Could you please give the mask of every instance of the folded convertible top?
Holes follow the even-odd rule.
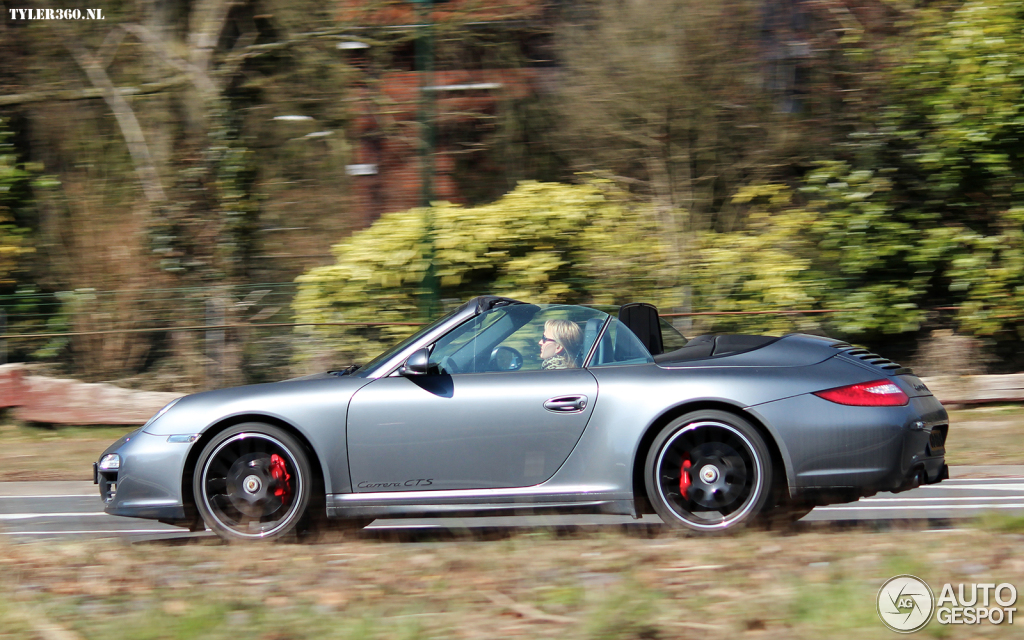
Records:
[[[654,356],[655,363],[662,365],[668,365],[673,363],[704,359],[719,356],[736,354],[751,351],[765,346],[780,339],[779,337],[771,336],[732,334],[724,335],[704,335],[693,338],[683,347],[674,351]]]

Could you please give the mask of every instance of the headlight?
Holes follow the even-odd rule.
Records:
[[[100,461],[98,466],[101,471],[117,471],[120,467],[120,458],[118,454],[111,453],[103,456]]]

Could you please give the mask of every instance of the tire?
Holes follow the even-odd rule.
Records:
[[[766,530],[773,531],[793,530],[799,520],[810,513],[817,504],[803,496],[794,498],[790,494],[788,485],[784,476],[780,478],[775,478],[775,487],[771,496],[757,518],[758,525]]]
[[[229,541],[278,540],[295,536],[302,531],[310,505],[313,481],[309,458],[303,446],[284,429],[261,423],[243,423],[227,429],[216,436],[205,446],[198,460],[193,476],[194,498],[197,509],[205,524],[220,537]]]
[[[668,526],[702,532],[716,532],[743,526],[753,521],[764,508],[772,491],[771,457],[763,438],[749,422],[738,416],[724,411],[706,410],[688,413],[670,422],[655,439],[648,453],[645,465],[645,480],[648,498],[656,512]]]
[[[807,502],[791,500],[787,497],[774,506],[765,508],[757,519],[760,526],[769,531],[782,531],[794,528],[799,520],[810,513],[815,505]]]

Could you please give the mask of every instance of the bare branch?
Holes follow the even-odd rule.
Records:
[[[158,206],[167,200],[141,127],[133,111],[125,98],[112,83],[109,77],[96,58],[91,54],[75,38],[65,35],[65,44],[74,59],[96,89],[101,90],[103,98],[115,116],[133,161],[138,178],[151,208]]]
[[[121,27],[116,27],[109,32],[95,55],[100,64],[101,68],[105,69],[110,66],[125,36],[125,32]]]
[[[208,99],[216,96],[218,91],[208,74],[207,69],[191,63],[176,54],[166,41],[142,25],[134,24],[125,24],[122,28],[136,37],[153,52],[160,56],[163,62],[172,68],[190,75],[196,88]]]
[[[74,90],[34,91],[0,96],[0,106],[34,103],[50,101],[66,101],[104,98],[103,90],[99,88],[87,88]],[[116,92],[125,97],[146,95],[159,93],[170,88],[190,83],[192,79],[186,75],[178,75],[159,82],[141,84],[136,87],[122,87],[116,88]]]
[[[190,16],[190,23],[193,27],[188,36],[189,46],[189,54],[193,65],[204,73],[208,72],[217,43],[226,23],[230,10],[236,3],[232,0],[198,0],[193,6]]]

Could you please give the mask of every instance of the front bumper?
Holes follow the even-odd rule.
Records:
[[[116,471],[102,471],[94,462],[94,481],[98,486],[106,514],[151,519],[178,524],[187,524],[187,516],[182,496],[182,476],[191,443],[169,443],[167,436],[155,436],[138,430],[116,442],[100,456],[115,452],[121,458],[120,469]]]

